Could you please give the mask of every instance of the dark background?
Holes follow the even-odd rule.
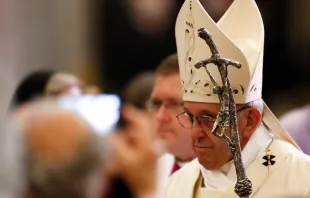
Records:
[[[284,107],[288,108],[297,103],[300,105],[306,103],[308,99],[307,86],[309,85],[308,70],[309,58],[307,50],[309,47],[308,37],[301,37],[301,30],[305,30],[304,23],[308,23],[306,18],[300,17],[298,6],[301,6],[294,0],[256,0],[262,15],[265,26],[265,38],[263,92],[263,97],[265,101],[280,113]],[[133,75],[146,70],[155,69],[161,59],[172,53],[176,52],[174,30],[175,20],[181,6],[184,1],[179,0],[175,0],[175,5],[171,11],[171,15],[172,19],[166,29],[159,32],[151,33],[145,33],[138,31],[130,21],[126,7],[125,0],[106,0],[105,3],[100,3],[97,9],[104,10],[99,16],[105,20],[98,20],[97,32],[100,38],[98,45],[98,49],[100,60],[102,83],[105,92],[113,92],[119,93],[122,88]],[[212,16],[216,21],[226,10],[219,10]],[[224,0],[229,7],[230,0]],[[205,7],[208,9],[212,10],[212,7]]]

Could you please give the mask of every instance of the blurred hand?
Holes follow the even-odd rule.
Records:
[[[123,116],[126,121],[126,128],[119,132],[112,139],[112,143],[115,150],[116,159],[119,173],[128,184],[132,191],[135,193],[136,197],[142,197],[150,194],[156,192],[156,165],[158,152],[154,140],[154,128],[152,120],[145,111],[138,110],[130,106],[125,106],[123,109]]]

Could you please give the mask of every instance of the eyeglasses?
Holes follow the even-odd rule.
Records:
[[[212,129],[213,126],[216,119],[206,115],[200,115],[200,116],[196,118],[192,115],[185,112],[182,113],[176,116],[178,120],[178,121],[183,128],[187,129],[191,129],[193,126],[195,119],[198,122],[202,129],[207,131],[211,129]]]
[[[169,112],[173,114],[177,114],[181,111],[180,108],[183,107],[183,102],[181,101],[173,100],[169,100],[163,101],[155,99],[151,99],[153,100],[150,100],[146,103],[147,109],[151,111],[156,112],[159,110],[162,105],[164,105],[164,106]]]
[[[179,114],[176,117],[181,126],[186,129],[192,129],[195,119],[204,131],[211,131],[215,122],[216,118],[214,118],[210,116],[205,115],[201,115],[195,118],[193,115],[189,114],[187,112],[183,112]],[[243,111],[244,110],[250,107],[250,106],[246,104],[237,110],[237,112]]]

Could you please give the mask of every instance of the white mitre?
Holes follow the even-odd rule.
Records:
[[[260,12],[254,0],[234,0],[230,7],[216,24],[205,10],[198,0],[185,0],[185,1],[179,13],[176,24],[176,38],[182,88],[183,101],[187,101],[211,103],[219,103],[218,95],[214,94],[212,90],[213,85],[205,69],[204,68],[196,69],[194,65],[200,61],[205,60],[211,57],[211,53],[210,49],[204,40],[198,37],[198,30],[205,27],[212,37],[222,58],[225,58],[240,62],[242,66],[240,69],[232,66],[228,66],[228,73],[233,89],[236,104],[245,104],[255,100],[261,98],[262,90],[263,53],[264,45],[264,26]],[[293,140],[267,106],[268,105],[264,104],[263,120],[267,127],[282,139],[294,145],[299,149],[298,145]],[[222,85],[218,68],[213,64],[207,64],[208,69],[219,85]]]

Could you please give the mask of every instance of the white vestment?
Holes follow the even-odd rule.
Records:
[[[159,158],[157,162],[157,178],[158,176],[157,183],[158,193],[161,194],[163,194],[164,189],[169,177],[171,173],[172,168],[174,163],[174,156],[168,153],[166,153],[159,157]]]
[[[267,140],[260,130],[255,131],[261,134],[255,136],[249,142],[250,146],[247,145],[248,149],[243,150],[242,155],[246,169],[247,176],[251,180],[253,192],[250,197],[257,198],[291,198],[296,197],[300,198],[304,197],[306,198],[310,197],[310,157],[298,151],[295,147],[288,143],[278,139],[271,141]],[[213,175],[203,170],[198,160],[194,160],[174,174],[170,178],[165,191],[166,198],[238,198],[234,191],[234,187],[236,182],[236,175],[232,163],[225,173],[222,169],[220,178],[216,177],[217,172]],[[268,168],[263,163],[267,161],[263,158],[266,154],[266,148],[270,149],[276,163],[270,167],[270,171],[268,175]],[[258,149],[253,149],[255,144]],[[216,186],[210,186],[211,183]],[[253,157],[251,160],[251,152]],[[263,131],[267,134],[269,132]],[[244,153],[249,152],[248,155]]]
[[[157,164],[157,174],[158,172],[157,179],[157,190],[159,194],[160,195],[164,194],[164,190],[170,176],[171,176],[173,168],[175,161],[180,168],[180,169],[184,166],[190,162],[176,162],[174,156],[168,153],[165,153],[158,159]]]

